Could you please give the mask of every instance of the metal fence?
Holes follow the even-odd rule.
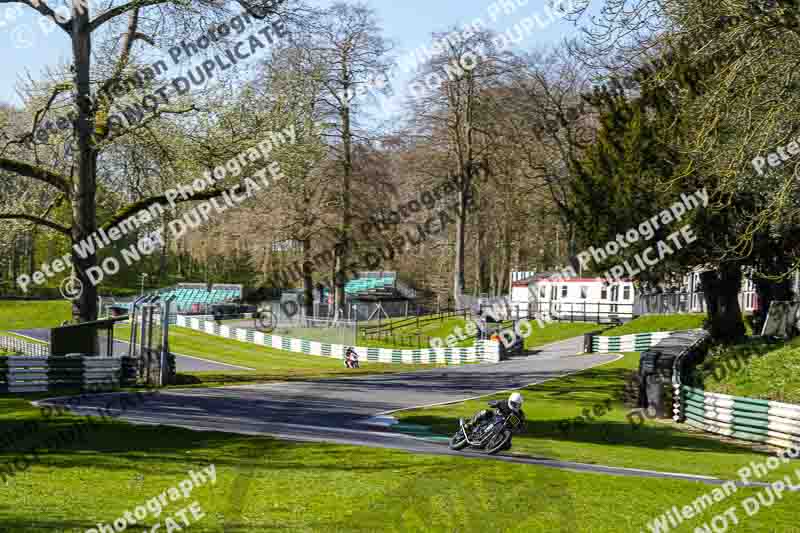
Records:
[[[357,336],[357,322],[352,320],[308,317],[298,315],[289,320],[284,320],[268,333],[270,334],[333,344],[355,345]]]
[[[156,294],[138,299],[132,306],[131,319],[131,333],[129,347],[129,355],[136,360],[138,365],[137,374],[145,383],[155,386],[162,386],[172,382],[175,376],[174,360],[169,350],[169,332],[171,299],[161,300]]]
[[[634,304],[634,315],[658,314],[697,313],[702,313],[706,312],[706,301],[702,292],[681,292],[679,293],[670,293],[642,294],[638,295]]]
[[[0,336],[0,349],[12,353],[40,357],[46,357],[50,356],[50,346],[47,344],[43,344],[26,341],[17,337],[4,336]]]
[[[576,322],[609,323],[619,323],[631,320],[636,316],[634,308],[635,304],[615,303],[577,302],[534,302],[530,304],[529,315],[545,321]]]

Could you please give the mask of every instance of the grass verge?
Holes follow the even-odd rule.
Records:
[[[249,382],[301,380],[338,376],[352,376],[379,373],[404,372],[432,368],[436,365],[391,364],[366,362],[365,354],[361,354],[361,369],[346,369],[341,361],[326,357],[306,355],[264,347],[249,343],[217,337],[185,328],[170,327],[170,350],[175,353],[194,356],[214,361],[253,368],[253,371],[213,371],[182,374],[181,385],[209,386]],[[128,339],[130,334],[129,326],[117,326],[115,330],[115,336],[122,340]]]
[[[629,322],[606,331],[601,334],[604,336],[619,336],[640,333],[683,330],[701,328],[706,317],[706,314],[672,314],[670,315],[647,315],[639,317]]]
[[[800,404],[800,337],[786,343],[768,343],[754,339],[747,343],[732,347],[719,347],[712,350],[698,370],[705,389],[712,392],[791,403]]]
[[[197,432],[164,426],[137,426],[110,421],[97,423],[84,439],[56,449],[38,451],[40,460],[1,485],[0,528],[17,533],[48,531],[83,532],[102,523],[109,524],[189,477],[188,472],[215,465],[216,480],[194,489],[189,498],[169,501],[157,518],[150,513],[143,521],[147,532],[158,522],[164,532],[167,517],[183,527],[183,523],[175,513],[195,500],[205,515],[195,522],[190,513],[191,531],[404,532],[547,532],[558,531],[608,533],[647,531],[647,523],[673,505],[684,506],[711,490],[710,486],[690,482],[586,474],[479,459],[411,454],[399,451],[324,444],[305,444],[214,432]],[[737,532],[796,532],[796,508],[800,498],[792,493],[754,517],[746,517],[740,505]],[[44,420],[24,399],[0,398],[0,419],[7,430],[37,419],[41,429],[21,449],[36,445],[47,435],[76,423],[70,415]],[[743,488],[673,531],[690,532],[730,506],[756,492]],[[0,453],[2,463],[15,459],[15,450],[4,448]],[[145,531],[140,525],[128,527],[128,531]]]
[[[526,349],[532,348],[582,335],[597,330],[601,327],[598,324],[577,322],[573,323],[557,322],[545,324],[545,328],[539,328],[535,321],[531,321],[532,331],[530,336],[526,338],[524,344]]]
[[[623,393],[626,375],[638,366],[638,353],[628,353],[618,361],[520,390],[525,400],[524,408],[528,421],[527,430],[514,437],[513,453],[624,467],[671,471],[735,479],[737,470],[751,461],[763,461],[767,456],[755,452],[746,444],[731,444],[668,421],[646,421],[643,425],[635,426],[625,416],[632,410],[623,404]],[[506,398],[506,394],[434,408],[398,412],[394,415],[404,423],[429,426],[439,435],[451,435],[458,426],[458,418],[469,417],[485,407],[488,400]],[[582,413],[587,408],[593,419],[584,423],[575,422]],[[610,406],[610,411],[597,415]]]
[[[429,338],[441,338],[446,345],[448,336],[453,335],[455,340],[455,331],[458,327],[466,336],[466,320],[462,317],[448,317],[420,325],[418,330],[415,323],[413,323],[400,327],[393,331],[389,337],[379,338],[366,338],[360,335],[357,345],[369,347],[403,349],[430,348]],[[474,345],[474,339],[470,338],[453,343],[453,347],[468,347]],[[419,343],[416,336],[419,335]]]
[[[70,303],[64,300],[56,301],[0,301],[0,331],[17,329],[50,328],[60,326],[63,321],[71,319],[71,308]]]

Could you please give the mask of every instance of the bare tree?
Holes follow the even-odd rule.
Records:
[[[361,87],[369,84],[378,77],[384,76],[389,67],[387,55],[391,48],[390,44],[381,34],[381,29],[372,9],[363,4],[336,3],[328,9],[318,12],[309,26],[309,33],[302,38],[302,48],[306,54],[306,63],[309,69],[317,72],[323,90],[318,103],[320,112],[324,115],[326,122],[325,134],[339,162],[341,183],[338,207],[341,212],[341,221],[336,233],[334,280],[336,313],[344,304],[345,298],[344,287],[347,277],[348,257],[352,250],[352,185],[354,162],[354,144],[360,137],[357,120],[358,102],[356,95],[362,93]]]
[[[456,31],[449,34],[434,34],[434,40],[445,43],[442,53],[432,58],[422,66],[416,76],[416,96],[412,103],[420,133],[434,143],[437,136],[442,136],[441,150],[448,163],[447,180],[454,182],[458,188],[458,203],[453,280],[453,291],[459,305],[458,299],[465,291],[465,237],[468,220],[467,205],[473,192],[474,185],[481,172],[482,151],[477,138],[489,117],[484,113],[491,88],[499,86],[512,68],[511,56],[496,51],[491,34],[487,32],[460,34]],[[460,35],[458,39],[447,39],[446,35]]]
[[[125,3],[110,3],[97,14],[84,2],[73,2],[69,19],[55,13],[46,2],[35,0],[0,0],[0,3],[18,3],[31,7],[43,17],[54,21],[57,27],[68,35],[72,44],[71,79],[66,75],[50,86],[49,95],[34,115],[31,130],[20,138],[6,138],[7,142],[0,150],[0,168],[21,180],[30,180],[47,185],[68,202],[71,208],[71,221],[54,221],[45,214],[10,212],[0,215],[3,220],[25,220],[60,233],[75,244],[90,238],[97,229],[97,178],[98,158],[105,145],[111,143],[115,132],[109,121],[116,94],[109,89],[125,81],[126,73],[134,64],[134,47],[139,43],[156,45],[157,33],[150,34],[143,27],[147,26],[163,35],[207,31],[209,24],[223,20],[231,11],[218,2],[203,0],[190,4],[169,0],[136,0]],[[37,154],[37,149],[28,150],[23,148],[38,138],[38,129],[56,101],[65,98],[69,100],[73,109],[71,129],[74,149],[67,162],[43,161]],[[76,318],[84,322],[97,318],[97,290],[86,273],[97,264],[97,253],[80,254],[73,251],[72,260],[75,275],[84,287],[76,306]],[[118,40],[119,45],[106,47],[116,52],[111,71],[93,66],[93,44],[96,39]],[[240,0],[240,5],[250,13],[262,18],[275,13],[283,1],[259,0],[254,3]],[[155,117],[171,113],[183,113],[193,110],[189,107],[180,109],[164,107],[158,110]],[[165,201],[163,197],[149,199],[130,208],[152,203]]]

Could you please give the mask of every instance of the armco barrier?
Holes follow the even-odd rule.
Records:
[[[740,397],[708,392],[682,384],[674,384],[674,420],[679,421],[685,420],[688,424],[703,430],[733,438],[757,442],[787,448],[800,445],[800,405]]]
[[[97,389],[102,388],[115,388],[119,386],[121,374],[121,362],[120,358],[7,356],[0,358],[0,392],[16,393],[27,392],[44,392],[67,388]]]
[[[619,336],[610,336],[606,337],[595,334],[592,335],[591,342],[591,353],[604,352],[616,352],[620,351],[629,352],[639,352],[649,349],[662,340],[676,332],[651,332],[649,333],[642,333]]]
[[[388,363],[431,364],[459,364],[475,362],[489,362],[496,363],[500,361],[500,343],[493,341],[479,341],[473,347],[459,348],[391,349],[354,346],[354,348],[362,361]],[[292,352],[340,359],[344,358],[346,345],[332,344],[267,334],[244,328],[233,328],[219,325],[214,322],[178,315],[176,326],[189,328],[209,334],[259,345]]]
[[[50,348],[49,344],[44,344],[26,341],[17,337],[4,336],[0,335],[0,349],[13,353],[17,353],[31,356],[46,357],[50,355]]]

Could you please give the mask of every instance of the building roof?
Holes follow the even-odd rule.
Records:
[[[552,277],[549,275],[540,275],[514,282],[511,286],[518,287],[526,287],[531,283],[537,281],[543,281],[561,283],[601,283],[607,281],[606,278],[597,277],[591,278],[574,278]],[[633,282],[629,279],[624,278],[616,281],[618,282]]]

